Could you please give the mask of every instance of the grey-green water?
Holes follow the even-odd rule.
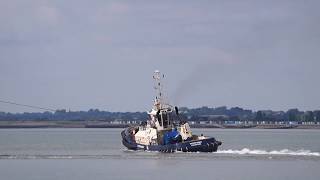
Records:
[[[222,141],[222,145],[217,153],[177,153],[169,154],[150,152],[138,152],[126,150],[121,143],[120,133],[121,129],[0,129],[0,179],[20,180],[51,179],[89,180],[94,179],[136,179],[143,180],[152,178],[153,180],[166,178],[189,179],[269,179],[320,179],[320,130],[272,130],[250,129],[194,129],[194,133],[213,136]]]

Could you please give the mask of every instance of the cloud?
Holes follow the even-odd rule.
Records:
[[[46,41],[55,38],[56,31],[58,31],[62,24],[62,16],[57,7],[56,7],[49,1],[32,0],[27,2],[25,1],[2,1],[2,4],[0,4],[0,38],[1,44],[8,42],[12,43],[13,42],[17,45],[28,43],[29,44],[37,43],[41,41]]]
[[[115,110],[139,108],[144,111],[144,102],[150,102],[144,98],[149,92],[148,78],[154,69],[159,69],[172,76],[170,89],[176,89],[175,97],[177,102],[186,103],[186,97],[194,97],[187,106],[195,104],[230,105],[246,102],[249,106],[277,106],[283,108],[290,106],[312,107],[318,105],[319,97],[316,93],[320,88],[317,84],[320,51],[319,1],[248,1],[150,1],[146,0],[136,1],[117,1],[53,0],[1,0],[0,5],[0,73],[1,95],[31,101],[37,105],[37,95],[42,93],[43,101],[55,102],[56,106],[68,104],[72,107],[72,101],[66,99],[77,93],[79,107],[85,107],[88,100],[95,102],[102,107],[101,96],[106,98],[111,108]],[[119,83],[129,80],[137,96],[122,98],[123,94],[127,94],[127,85]],[[19,91],[28,83],[33,83],[34,97],[29,97],[27,93]],[[270,93],[270,87],[276,87],[278,94]],[[80,98],[93,91],[92,98]],[[40,84],[45,84],[41,92],[36,87]],[[212,92],[220,93],[219,97],[213,96]],[[271,97],[264,96],[264,94],[275,95]],[[51,98],[62,96],[66,98]],[[90,87],[99,87],[94,90]],[[50,83],[46,83],[49,78]],[[138,102],[133,104],[128,102]]]

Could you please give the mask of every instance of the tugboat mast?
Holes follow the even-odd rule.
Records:
[[[155,100],[155,105],[157,110],[159,110],[165,108],[166,108],[167,104],[165,96],[163,92],[163,86],[162,81],[164,78],[164,74],[161,74],[160,71],[156,70],[154,73],[153,77],[155,81],[155,83],[156,83],[154,87],[157,93]]]

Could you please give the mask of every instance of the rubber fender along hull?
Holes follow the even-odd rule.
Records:
[[[173,152],[177,151],[188,152],[216,152],[218,149],[218,145],[219,147],[222,143],[220,141],[216,141],[214,137],[200,140],[187,141],[179,143],[174,144],[162,145],[145,145],[136,143],[129,135],[126,135],[125,131],[122,131],[121,134],[122,138],[122,142],[124,146],[131,150],[143,150],[148,151],[169,152]]]

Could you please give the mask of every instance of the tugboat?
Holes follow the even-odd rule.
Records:
[[[150,119],[139,126],[132,126],[127,128],[121,132],[122,142],[124,146],[131,150],[157,151],[160,152],[174,152],[178,151],[187,152],[216,152],[218,148],[222,143],[213,137],[199,136],[193,134],[187,121],[181,120],[179,113],[178,107],[174,107],[166,103],[166,99],[162,91],[163,91],[162,80],[165,77],[159,71],[155,71],[153,78],[155,80],[156,84],[155,88],[157,92],[152,110],[148,112]]]

